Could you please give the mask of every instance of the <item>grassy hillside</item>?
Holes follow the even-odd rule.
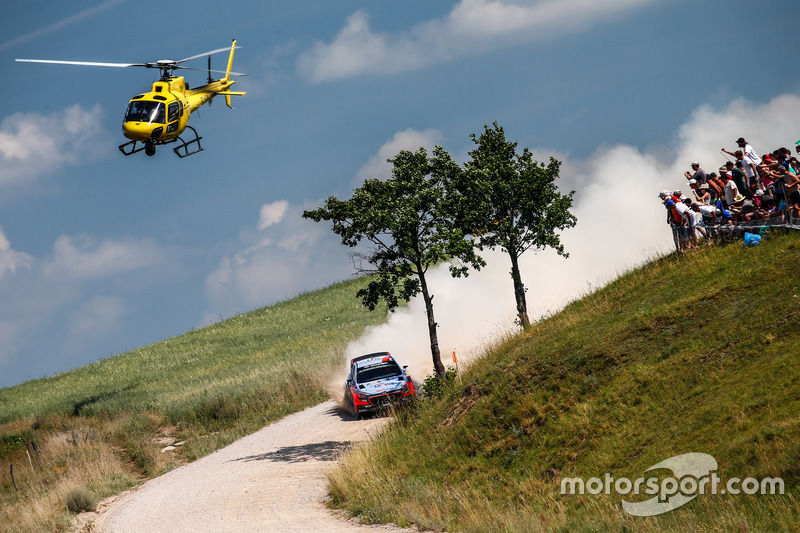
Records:
[[[92,502],[210,452],[285,415],[326,399],[326,386],[332,371],[342,366],[346,343],[361,336],[367,326],[385,322],[386,310],[368,312],[354,295],[367,281],[361,279],[343,283],[200,329],[59,375],[0,390],[0,520],[4,531],[65,531],[71,515],[63,511],[68,500]],[[162,453],[165,444],[181,444],[172,452]]]
[[[800,531],[800,274],[800,235],[772,233],[758,247],[747,249],[734,245],[696,250],[681,257],[670,256],[633,271],[500,346],[480,360],[438,399],[422,402],[415,413],[402,417],[371,446],[356,450],[331,478],[334,503],[368,520],[457,531]],[[645,470],[665,459],[688,452],[703,452],[716,458],[720,479],[782,477],[787,495],[701,495],[679,509],[648,518],[630,516],[620,507],[621,495],[561,495],[561,480],[566,477],[603,478],[605,473],[632,480],[657,474]],[[627,501],[643,501],[651,496],[630,496]]]

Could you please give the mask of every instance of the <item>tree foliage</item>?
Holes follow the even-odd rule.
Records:
[[[433,362],[438,375],[444,377],[446,371],[441,361],[432,302],[433,296],[427,284],[426,274],[429,268],[445,261],[450,261],[450,272],[455,277],[467,275],[470,265],[478,269],[484,264],[462,227],[455,223],[451,187],[462,170],[442,147],[436,146],[431,158],[423,147],[415,152],[402,151],[388,161],[393,164],[392,175],[388,180],[369,179],[354,191],[351,200],[340,200],[335,197],[327,198],[323,207],[304,212],[303,217],[318,221],[331,221],[333,232],[341,237],[342,244],[354,248],[364,241],[370,245],[368,251],[352,254],[361,262],[360,271],[375,274],[367,287],[358,293],[364,305],[372,309],[383,300],[391,310],[420,293],[425,301]]]
[[[511,275],[513,281],[519,321],[523,328],[530,324],[527,312],[526,290],[522,282],[519,266],[519,257],[530,248],[552,248],[559,254],[568,258],[558,232],[576,224],[576,217],[569,211],[572,206],[574,191],[565,195],[560,193],[555,182],[559,175],[560,162],[551,157],[547,165],[535,161],[527,146],[521,154],[517,153],[517,142],[507,142],[503,128],[494,122],[493,127],[486,126],[479,138],[474,133],[470,137],[478,147],[469,153],[471,160],[467,161],[463,173],[459,174],[456,185],[459,192],[457,212],[461,226],[477,237],[477,247],[493,249],[499,247],[509,255],[512,264]]]

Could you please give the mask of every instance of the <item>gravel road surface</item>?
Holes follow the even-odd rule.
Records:
[[[274,532],[339,532],[412,531],[390,526],[364,526],[328,511],[323,502],[327,496],[325,474],[336,465],[336,457],[352,443],[369,439],[380,431],[389,420],[380,417],[354,421],[331,400],[287,417],[235,442],[221,450],[145,483],[136,489],[103,503],[95,514],[81,517],[84,531],[99,533],[197,532],[221,533]]]

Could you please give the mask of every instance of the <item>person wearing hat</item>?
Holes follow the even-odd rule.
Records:
[[[759,217],[756,210],[756,204],[753,199],[748,198],[743,200],[740,211],[740,221],[750,221]]]
[[[734,202],[727,207],[737,221],[742,220],[741,216],[743,212],[743,202],[745,201],[746,197],[740,193],[734,198]]]
[[[698,161],[692,161],[691,166],[693,172],[691,175],[688,170],[684,174],[688,181],[695,180],[698,184],[702,184],[707,182],[707,177],[705,172],[700,166]]]
[[[664,204],[667,214],[667,224],[671,227],[673,234],[673,239],[676,247],[676,251],[681,252],[683,251],[683,241],[681,237],[681,228],[685,222],[683,218],[675,209],[676,202],[670,198]]]
[[[759,166],[762,168],[768,168],[773,169],[780,164],[777,159],[777,155],[773,156],[773,154],[767,154],[763,157],[762,162]]]
[[[742,152],[756,165],[761,164],[761,159],[755,151],[752,146],[748,144],[746,140],[742,136],[735,142]],[[730,155],[734,155],[736,154],[723,148],[720,150]]]
[[[701,204],[706,205],[710,205],[711,202],[710,187],[709,183],[704,183],[693,189],[694,194],[697,201]]]
[[[765,189],[759,189],[754,191],[752,199],[757,209],[763,207],[766,200],[773,198],[771,188],[767,188]]]
[[[724,192],[724,196],[725,204],[729,205],[733,204],[735,198],[739,193],[737,185],[732,178],[731,173],[725,173],[722,177],[725,187]]]

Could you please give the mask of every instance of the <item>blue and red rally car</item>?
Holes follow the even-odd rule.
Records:
[[[408,402],[416,398],[415,388],[411,378],[405,371],[407,365],[401,368],[391,355],[387,352],[378,352],[354,358],[350,362],[350,371],[345,384],[345,404],[358,419],[363,414],[385,409],[392,405]]]

